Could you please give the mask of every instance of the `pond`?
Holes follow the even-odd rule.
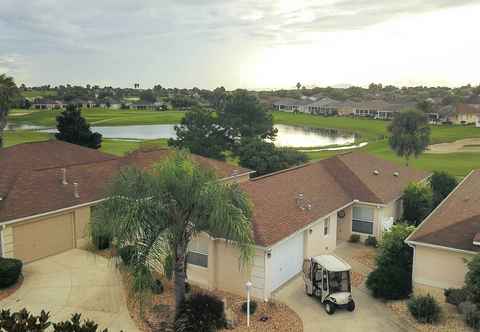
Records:
[[[355,144],[355,134],[332,129],[315,128],[302,126],[281,125],[279,124],[274,126],[278,129],[278,134],[274,142],[278,146],[284,147],[307,148],[331,146],[341,146]],[[101,133],[104,138],[143,140],[165,138],[176,138],[174,125],[167,124],[161,125],[141,125],[119,126],[111,126],[107,127],[99,126],[93,126],[91,130]],[[47,129],[36,126],[21,126],[16,128],[10,127],[11,130],[16,129],[41,129],[42,132],[54,133],[57,129]]]

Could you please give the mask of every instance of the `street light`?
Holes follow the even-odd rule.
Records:
[[[251,326],[250,325],[250,292],[252,287],[252,283],[249,281],[248,280],[246,284],[247,296],[247,327]]]

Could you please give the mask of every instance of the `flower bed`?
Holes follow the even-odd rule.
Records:
[[[242,311],[241,306],[245,298],[229,293],[218,291],[207,291],[197,287],[192,287],[192,292],[198,292],[211,294],[216,296],[221,299],[225,299],[229,309],[233,310],[236,316],[236,327],[231,330],[223,330],[236,332],[245,331],[292,331],[299,332],[303,331],[303,325],[301,319],[294,311],[284,304],[279,302],[258,302],[258,307],[255,313],[251,317],[251,324],[249,329],[246,328],[246,316]],[[164,293],[157,295],[151,294],[144,302],[143,309],[136,299],[130,292],[130,276],[126,271],[122,271],[122,275],[127,296],[127,305],[130,315],[140,329],[144,332],[151,332],[155,330],[162,331],[173,331],[174,309],[174,290],[172,282],[164,281]],[[264,321],[260,320],[263,317],[268,318]]]

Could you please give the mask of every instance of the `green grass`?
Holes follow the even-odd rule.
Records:
[[[41,91],[24,91],[21,93],[23,97],[27,98],[46,97],[56,96],[57,95],[57,91],[43,90]]]
[[[168,124],[175,124],[180,122],[184,115],[184,112],[178,111],[164,111],[166,112],[150,111],[122,110],[116,110],[101,108],[95,108],[93,109],[86,109],[82,110],[82,114],[91,125],[113,126],[128,125]],[[56,125],[56,116],[60,115],[61,110],[36,110],[30,111],[26,114],[21,114],[26,112],[25,110],[13,110],[9,118],[9,122],[16,124],[26,124],[53,127]]]
[[[434,154],[424,153],[417,159],[412,159],[410,162],[410,166],[427,171],[446,171],[456,176],[461,177],[465,176],[473,169],[480,169],[480,153],[463,153]],[[390,149],[386,140],[376,142],[372,142],[367,146],[358,150],[367,152],[377,156],[383,159],[389,160],[404,165],[406,160],[395,155],[395,153]],[[307,154],[311,160],[315,160],[327,158],[340,153],[345,153],[345,151],[323,151],[321,152],[308,152]]]
[[[51,139],[54,136],[51,134],[32,131],[14,131],[16,132],[4,131],[4,143],[5,147],[7,147],[19,144],[24,143],[39,141],[43,141]]]

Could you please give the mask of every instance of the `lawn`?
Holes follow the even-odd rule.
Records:
[[[166,111],[162,112],[156,111],[118,110],[100,108],[86,109],[82,110],[82,114],[91,125],[113,126],[128,125],[168,124],[175,124],[180,122],[184,115],[184,112],[178,111]],[[56,117],[62,110],[35,110],[31,111],[21,110],[13,110],[9,117],[9,122],[16,124],[25,124],[52,127],[56,126]]]

